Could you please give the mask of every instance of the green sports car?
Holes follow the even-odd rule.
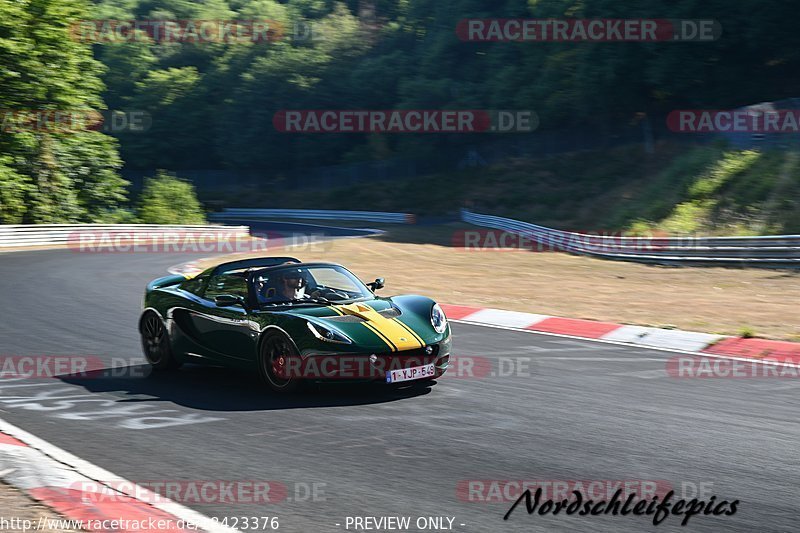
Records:
[[[172,275],[153,280],[147,287],[139,327],[145,356],[154,369],[175,369],[185,362],[231,366],[257,372],[271,389],[283,392],[292,390],[302,381],[348,380],[353,381],[419,384],[429,384],[447,370],[452,340],[449,324],[440,306],[428,297],[412,295],[378,298],[374,293],[385,285],[382,277],[366,285],[341,265],[329,263],[305,263],[290,257],[267,257],[227,262],[208,269],[192,277]]]

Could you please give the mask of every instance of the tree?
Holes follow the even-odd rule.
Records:
[[[19,121],[0,132],[0,222],[68,222],[91,221],[99,210],[114,209],[125,200],[126,182],[115,174],[121,165],[113,139],[97,131],[43,126],[34,122]],[[0,0],[0,102],[5,118],[12,117],[60,112],[85,116],[103,109],[101,74],[104,67],[93,58],[90,46],[73,38],[71,30],[80,20],[88,17],[88,5],[85,0]]]

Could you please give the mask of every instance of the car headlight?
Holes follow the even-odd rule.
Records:
[[[443,333],[447,326],[447,320],[445,315],[439,304],[434,304],[431,311],[431,323],[437,333]]]
[[[307,322],[308,327],[315,337],[323,341],[327,342],[345,344],[352,344],[352,340],[337,331],[309,322]]]

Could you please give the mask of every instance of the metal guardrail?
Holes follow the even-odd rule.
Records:
[[[217,213],[209,214],[209,220],[230,220],[283,219],[336,220],[349,220],[379,222],[410,224],[414,223],[415,219],[414,214],[386,212],[360,211],[330,210],[277,209],[229,208]]]
[[[672,265],[691,264],[731,266],[800,267],[800,235],[755,236],[747,237],[634,237],[591,235],[557,230],[513,219],[476,213],[461,209],[461,220],[474,225],[503,231],[528,239],[541,250],[552,250],[611,259]]]
[[[121,224],[33,224],[31,225],[0,225],[0,248],[55,245],[67,245],[75,242],[88,233],[95,233],[99,235],[107,234],[116,239],[122,236],[150,236],[176,234],[194,234],[206,236],[217,235],[221,237],[232,238],[250,235],[248,226],[196,225]]]

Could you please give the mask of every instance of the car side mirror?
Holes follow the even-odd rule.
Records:
[[[227,307],[237,305],[244,305],[244,298],[240,296],[228,294],[223,294],[215,297],[214,300],[215,305],[219,307]]]
[[[374,282],[367,283],[367,285],[373,292],[378,290],[384,288],[385,284],[385,278],[376,278]]]

